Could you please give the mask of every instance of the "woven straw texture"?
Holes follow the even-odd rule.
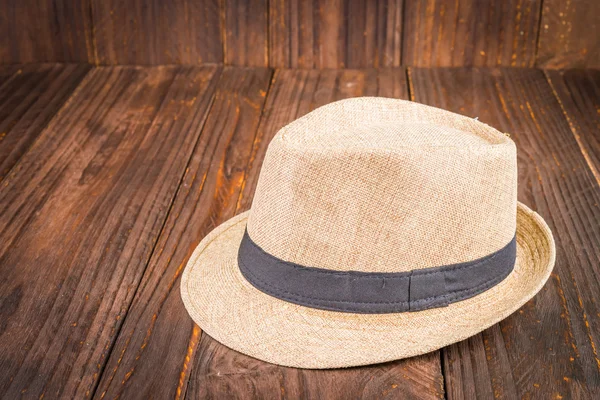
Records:
[[[426,353],[476,334],[511,314],[539,291],[548,278],[554,264],[555,250],[551,232],[540,216],[516,201],[517,170],[515,144],[505,135],[480,122],[445,111],[405,101],[374,98],[359,98],[334,103],[316,110],[282,129],[271,142],[263,165],[251,211],[241,214],[215,229],[198,246],[183,273],[181,291],[186,308],[196,323],[214,339],[247,355],[278,364],[306,368],[330,368],[372,364]],[[308,266],[340,270],[399,272],[473,260],[503,248],[517,231],[517,261],[514,270],[505,280],[483,293],[443,308],[393,314],[355,314],[320,310],[288,303],[259,291],[244,279],[237,266],[237,252],[246,226],[253,241],[278,258]]]
[[[281,130],[270,143],[260,175],[248,224],[249,236],[264,250],[281,259],[303,265],[328,269],[376,272],[399,272],[469,261],[485,256],[505,246],[515,235],[517,187],[516,148],[511,139],[483,123],[453,113],[407,101],[381,98],[357,98],[329,104],[293,122]]]

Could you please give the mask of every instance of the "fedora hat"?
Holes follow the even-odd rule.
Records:
[[[517,200],[517,160],[515,143],[506,135],[477,120],[413,102],[385,98],[365,97],[340,101],[318,108],[281,129],[270,143],[261,170],[251,209],[220,225],[201,241],[188,262],[182,277],[181,292],[185,307],[195,322],[210,336],[232,349],[253,357],[280,365],[305,368],[327,368],[357,366],[405,358],[429,352],[471,336],[504,319],[533,297],[547,281],[555,262],[555,246],[551,232],[541,217]]]

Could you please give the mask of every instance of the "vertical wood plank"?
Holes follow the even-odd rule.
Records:
[[[355,397],[359,393],[366,398],[443,398],[443,383],[441,374],[439,351],[422,356],[373,366],[330,370],[306,370],[283,367],[263,362],[236,352],[222,345],[203,333],[195,355],[186,397],[191,399],[218,398],[267,398],[271,399],[290,398],[312,398],[343,399]],[[274,77],[256,139],[248,174],[236,210],[241,211],[249,208],[261,166],[268,144],[279,128],[317,107],[343,98],[370,95],[404,98],[408,96],[404,69],[362,70],[327,71],[278,70]]]
[[[224,24],[224,35],[225,63],[229,65],[244,66],[264,67],[268,66],[268,4],[267,0],[223,0],[222,4],[225,23]]]
[[[50,122],[26,154],[5,179],[0,191],[0,284],[2,319],[0,326],[0,369],[7,378],[0,381],[0,397],[85,398],[91,396],[150,256],[197,139],[216,85],[217,67],[185,68],[164,67],[147,69],[115,67],[93,69],[84,79],[73,95]]]
[[[593,70],[545,71],[548,80],[561,106],[584,158],[600,185],[600,70]]]
[[[75,62],[84,63],[92,61],[94,52],[92,37],[92,25],[90,9],[90,0],[0,0],[0,64],[47,62]]]
[[[133,0],[124,2],[117,0],[91,0],[93,8],[94,33],[96,53],[95,58],[97,64],[126,64],[143,65],[176,64],[196,65],[208,63],[223,63],[222,37],[219,10],[219,0],[204,0],[194,1],[182,0],[160,1]]]
[[[14,72],[11,78],[3,82],[0,76],[0,181],[6,175],[37,137],[42,130],[79,84],[89,69],[88,65],[63,65],[45,64],[39,65],[32,64],[17,68],[12,68]]]
[[[498,398],[596,398],[600,393],[600,364],[597,351],[600,338],[600,283],[598,279],[600,228],[600,188],[584,159],[543,71],[515,69],[440,69],[428,70],[414,69],[410,74],[416,100],[474,117],[511,134],[517,145],[519,172],[519,200],[530,206],[545,218],[553,232],[557,247],[557,262],[552,276],[540,293],[513,315],[479,335],[443,350],[446,384],[449,398],[487,397],[490,393]]]
[[[554,0],[543,0],[543,7],[537,55],[536,66],[544,68],[600,68],[600,3],[596,0],[572,0],[568,1]]]
[[[365,1],[361,0],[320,0],[309,2],[294,0],[270,0],[269,5],[269,31],[270,65],[279,68],[350,68],[399,66],[401,61],[402,0]]]
[[[406,2],[404,21],[403,44],[403,63],[410,66],[427,67],[471,66],[498,66],[531,67],[535,61],[535,54],[539,23],[541,0],[498,0],[488,1],[466,0],[417,0]]]
[[[215,227],[235,214],[238,197],[245,177],[262,108],[271,77],[271,71],[266,69],[225,68],[219,83],[211,110],[192,156],[155,250],[111,355],[96,394],[96,398],[183,398],[192,365],[192,358],[199,339],[200,331],[194,324],[184,308],[179,291],[180,276],[187,261],[198,242]]]

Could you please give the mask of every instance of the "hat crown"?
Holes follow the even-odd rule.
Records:
[[[384,272],[402,272],[459,263],[478,259],[501,249],[514,237],[516,228],[517,174],[515,145],[507,136],[476,120],[446,111],[407,101],[381,98],[354,98],[333,103],[315,110],[281,129],[270,143],[261,172],[247,226],[249,237],[266,252],[280,259],[305,266],[341,271]]]

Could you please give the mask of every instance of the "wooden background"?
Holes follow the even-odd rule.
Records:
[[[25,0],[0,0],[0,399],[91,398],[95,399],[316,398],[516,399],[600,399],[600,127],[600,0]],[[511,134],[519,150],[519,199],[542,215],[556,235],[557,263],[550,279],[538,295],[510,317],[466,340],[418,357],[364,367],[318,371],[280,367],[242,355],[219,344],[192,322],[183,306],[178,288],[183,268],[199,241],[218,225],[250,207],[267,145],[280,127],[322,105],[358,95],[409,99],[473,117]]]
[[[164,0],[0,0],[0,64],[47,62],[70,62],[100,65],[151,65],[168,64],[197,65],[211,63],[242,66],[286,68],[355,68],[408,66],[425,67],[460,66],[570,68],[600,68],[600,0],[313,0]]]
[[[0,66],[0,399],[257,399],[517,399],[600,399],[600,112],[600,70],[544,71],[532,68],[454,68],[282,69],[211,66],[93,67],[83,64],[33,64],[24,66]],[[518,147],[519,200],[541,214],[553,231],[557,247],[556,267],[542,291],[511,316],[469,339],[418,357],[362,367],[318,371],[281,367],[248,357],[219,344],[192,322],[182,303],[179,289],[181,274],[196,245],[215,227],[250,207],[268,145],[280,127],[326,103],[356,96],[380,96],[413,100],[476,118],[510,134]]]

